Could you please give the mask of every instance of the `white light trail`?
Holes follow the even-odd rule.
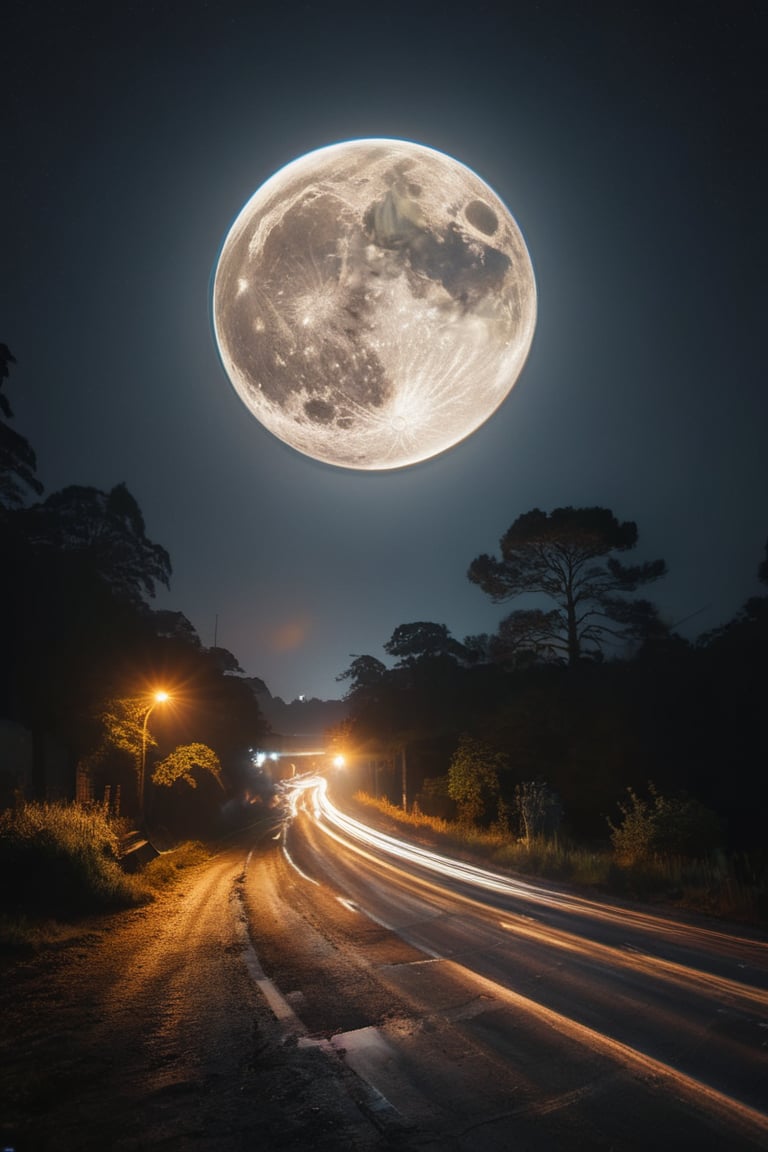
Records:
[[[290,782],[289,807],[294,817],[300,795],[310,800],[313,818],[328,835],[334,827],[349,840],[397,860],[408,862],[431,873],[479,889],[607,923],[616,923],[616,908],[572,893],[560,893],[433,852],[375,829],[343,813],[332,803],[327,794],[328,782],[324,777],[312,776]],[[737,949],[743,958],[745,948],[753,953],[755,966],[761,970],[768,966],[768,946],[764,943],[745,939],[710,928],[697,927],[695,934],[701,946],[712,945],[725,952]],[[621,911],[621,923],[628,930],[652,931],[658,940],[662,937],[677,938],[681,927],[673,920],[625,907]],[[764,1005],[766,993],[758,992]],[[689,938],[694,929],[690,927],[686,930]],[[627,945],[627,955],[634,951]]]
[[[671,920],[625,908],[620,910],[570,894],[558,894],[425,849],[372,828],[338,810],[328,797],[326,779],[315,777],[290,782],[288,801],[291,816],[296,816],[300,800],[325,834],[375,862],[374,853],[407,862],[431,873],[484,890],[531,901],[599,921],[620,922],[630,928],[675,935],[681,928]],[[768,1132],[768,1117],[765,1112],[657,1057],[533,999],[459,961],[434,952],[422,938],[416,946],[434,960],[452,964],[485,986],[490,994],[532,1014],[552,1028],[655,1079],[695,1102],[697,1107],[734,1119],[762,1143]],[[498,920],[498,926],[520,938],[541,942],[563,954],[605,965],[606,970],[631,971],[684,991],[693,991],[709,1000],[717,998],[731,1010],[762,1014],[768,1011],[768,995],[764,988],[726,978],[711,971],[698,970],[626,944],[619,947],[580,937],[571,930],[541,923],[526,923],[524,915],[513,922]],[[731,936],[713,929],[685,927],[686,935],[696,935],[699,944],[717,944],[720,951],[729,952],[727,945],[752,953],[755,972],[765,969],[768,950],[765,943]],[[360,905],[338,896],[344,905],[358,909]],[[397,870],[394,863],[385,866]]]
[[[463,862],[448,858],[406,842],[367,826],[341,812],[329,799],[327,793],[327,780],[317,777],[302,782],[297,791],[311,791],[314,817],[337,828],[356,841],[454,880],[466,882],[494,891],[529,896],[534,892],[542,898],[550,899],[550,894],[544,891]],[[291,802],[292,815],[296,810],[296,801]]]

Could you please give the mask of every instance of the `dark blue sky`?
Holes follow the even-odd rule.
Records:
[[[422,619],[445,623],[456,637],[493,629],[511,605],[494,605],[465,578],[469,562],[529,508],[601,504],[639,526],[638,560],[665,556],[671,574],[649,591],[670,623],[697,614],[680,630],[690,637],[726,621],[757,588],[756,571],[768,532],[768,467],[764,357],[766,322],[766,6],[761,3],[536,3],[414,4],[100,3],[43,4],[25,0],[4,19],[1,339],[18,359],[9,387],[18,430],[32,442],[47,492],[75,482],[106,488],[124,480],[142,506],[149,536],[171,552],[175,577],[156,604],[184,611],[208,645],[216,638],[277,695],[334,697],[344,690],[334,679],[359,652],[385,658],[381,647],[399,624]],[[357,136],[401,136],[447,152],[478,172],[507,203],[525,235],[538,279],[539,319],[531,356],[511,396],[482,430],[446,455],[399,473],[361,474],[320,465],[278,442],[244,409],[219,366],[209,324],[209,281],[220,245],[244,201],[275,171],[303,152]]]

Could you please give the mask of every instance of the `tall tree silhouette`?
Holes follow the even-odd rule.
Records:
[[[148,539],[142,514],[137,502],[122,482],[106,492],[90,487],[73,485],[54,493],[27,513],[29,536],[36,544],[63,552],[99,576],[120,599],[136,604],[143,602],[145,596],[154,597],[157,582],[168,587],[171,573],[170,557],[164,548]]]
[[[537,508],[519,517],[500,539],[500,559],[484,554],[472,561],[467,575],[498,603],[530,593],[545,596],[556,605],[549,611],[535,608],[515,611],[503,622],[500,634],[512,651],[527,648],[549,657],[565,658],[570,666],[576,664],[582,656],[597,656],[608,641],[644,638],[653,627],[659,627],[654,607],[647,600],[627,599],[626,595],[666,574],[666,563],[661,559],[628,567],[615,556],[636,547],[638,534],[635,522],[619,522],[610,510],[599,507],[576,508],[563,506],[547,514]]]
[[[13,410],[4,389],[10,374],[10,365],[16,363],[15,359],[7,345],[0,342],[0,412],[5,419],[0,421],[0,507],[9,510],[23,506],[30,491],[39,496],[44,488],[36,476],[36,456],[29,442],[12,428],[6,421],[13,419]]]

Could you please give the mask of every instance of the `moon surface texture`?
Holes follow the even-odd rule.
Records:
[[[532,341],[536,317],[536,287],[530,257],[517,224],[501,200],[474,172],[445,154],[407,141],[363,138],[322,148],[295,160],[272,176],[243,207],[224,242],[213,281],[212,316],[216,342],[225,371],[243,402],[268,430],[298,451],[331,465],[358,470],[389,470],[411,465],[446,451],[479,428],[498,409],[519,376]]]

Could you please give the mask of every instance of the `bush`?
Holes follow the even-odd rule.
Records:
[[[631,787],[627,789],[629,801],[617,804],[623,818],[617,826],[609,818],[610,836],[617,862],[629,866],[642,865],[658,856],[707,857],[720,847],[721,832],[716,815],[687,794],[681,794],[675,797],[663,797],[651,782],[648,787],[648,798],[640,798]]]
[[[5,885],[4,910],[14,913],[61,916],[127,906],[141,902],[147,897],[142,888],[122,871],[119,863],[120,827],[100,806],[56,803],[24,803],[0,814],[0,870],[13,881]]]
[[[487,866],[577,886],[583,885],[634,899],[663,900],[677,907],[750,923],[765,923],[768,916],[768,855],[761,852],[728,860],[719,852],[702,861],[679,855],[663,856],[648,849],[647,828],[653,828],[653,805],[630,794],[624,846],[644,852],[641,859],[632,863],[618,861],[615,844],[613,854],[601,846],[581,847],[558,838],[538,838],[528,843],[514,839],[499,830],[476,829],[421,814],[407,813],[387,802],[357,792],[354,798],[358,804],[375,810],[386,819],[389,831],[409,836],[438,851]]]

